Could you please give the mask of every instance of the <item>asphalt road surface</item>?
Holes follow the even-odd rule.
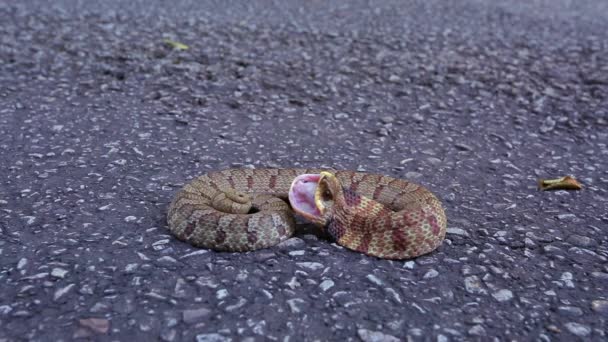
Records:
[[[79,338],[113,341],[399,341],[537,340],[542,341],[607,340],[608,328],[608,9],[607,1],[525,0],[494,1],[176,1],[0,1],[0,341],[66,341]],[[444,245],[431,254],[408,261],[386,261],[351,252],[307,230],[277,247],[249,253],[219,253],[194,248],[168,235],[165,218],[167,206],[180,186],[201,173],[233,167],[324,167],[371,171],[409,179],[429,188],[445,202],[449,229]],[[537,179],[573,175],[585,186],[582,191],[538,192]]]

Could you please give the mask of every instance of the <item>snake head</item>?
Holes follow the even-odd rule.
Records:
[[[341,183],[337,177],[331,172],[322,171],[320,174],[303,174],[295,178],[290,188],[289,195],[289,200],[294,211],[308,220],[320,226],[324,226],[332,220],[336,208],[341,206],[344,201],[344,195]]]

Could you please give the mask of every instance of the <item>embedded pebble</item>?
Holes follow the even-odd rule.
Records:
[[[135,272],[135,271],[139,266],[139,264],[135,263],[130,263],[125,266],[125,272],[127,273],[131,273]]]
[[[560,279],[565,286],[569,288],[574,288],[575,286],[573,280],[574,279],[572,273],[568,272],[563,272],[560,278]]]
[[[60,268],[54,268],[51,272],[51,276],[56,278],[60,278],[63,279],[68,272],[67,270]]]
[[[225,289],[221,289],[217,291],[216,292],[216,298],[219,300],[221,300],[227,297],[228,295],[228,291]]]
[[[567,241],[572,244],[579,247],[587,247],[592,246],[596,244],[595,240],[592,239],[588,237],[575,234],[573,234],[568,237]]]
[[[210,315],[212,311],[206,308],[199,308],[197,309],[184,310],[182,316],[183,321],[188,324],[200,323],[203,322],[205,317]]]
[[[299,248],[304,247],[306,243],[300,238],[296,237],[292,237],[278,244],[277,247],[282,249],[283,248]]]
[[[569,322],[565,324],[566,329],[571,333],[575,335],[580,337],[584,337],[588,336],[591,332],[591,328],[583,324],[582,324],[575,322]]]
[[[561,315],[566,316],[581,316],[583,313],[582,309],[578,307],[572,306],[558,306],[558,311]]]
[[[469,276],[464,279],[465,287],[466,291],[473,294],[487,294],[487,290],[483,287],[482,283],[478,276],[474,275],[473,276]]]
[[[484,327],[480,325],[475,325],[469,329],[468,332],[469,335],[478,336],[485,336],[487,333]]]
[[[55,291],[53,299],[55,300],[53,301],[57,301],[72,290],[74,288],[75,284],[73,283],[61,288],[60,288]]]
[[[306,302],[302,299],[298,298],[294,298],[286,301],[292,313],[299,313],[302,311],[301,304],[305,303]]]
[[[591,276],[597,279],[599,279],[603,280],[608,281],[608,273],[604,272],[593,272],[592,271]]]
[[[337,119],[345,119],[349,118],[349,115],[346,113],[338,113],[333,116]]]
[[[326,291],[334,286],[334,282],[332,280],[328,279],[324,280],[319,284],[319,286],[323,291]]]
[[[456,235],[467,237],[469,236],[469,233],[463,229],[459,228],[447,228],[447,234],[451,234]]]
[[[241,298],[238,299],[237,303],[236,303],[232,305],[226,306],[225,310],[228,311],[234,311],[244,306],[247,302],[247,300],[246,299],[241,297]]]
[[[164,256],[156,260],[160,263],[171,264],[177,263],[177,260],[170,256]]]
[[[399,76],[392,74],[391,76],[390,74],[388,81],[393,83],[397,83],[401,81],[401,78]]]
[[[401,340],[396,337],[379,331],[375,331],[364,329],[357,329],[357,333],[360,339],[365,342],[398,342]]]
[[[220,334],[216,333],[207,333],[203,334],[200,334],[196,335],[196,341],[199,342],[231,342],[233,338],[226,337]]]
[[[390,295],[393,300],[397,303],[401,304],[402,302],[401,296],[392,288],[384,288],[385,292]]]
[[[430,269],[424,274],[423,279],[429,279],[437,277],[439,274],[439,272],[438,271],[434,269]]]
[[[175,341],[177,336],[177,333],[176,329],[163,329],[161,332],[160,337],[162,341],[169,342]]]
[[[508,301],[512,299],[513,298],[513,294],[511,290],[506,289],[502,289],[498,291],[493,293],[492,296],[495,299],[500,302]]]
[[[28,262],[29,261],[25,258],[21,258],[18,263],[17,265],[17,269],[20,270],[24,269]]]
[[[93,317],[95,318],[89,318],[79,319],[79,324],[84,327],[88,328],[97,333],[104,334],[106,334],[109,330],[110,325],[110,321],[108,319],[104,318],[97,318]]]
[[[576,215],[574,214],[561,214],[557,215],[557,217],[558,219],[564,221],[562,220],[567,220],[576,218]]]
[[[316,271],[323,268],[324,266],[323,264],[316,262],[300,262],[296,263],[296,265],[302,268],[308,269],[308,270],[312,271]]]
[[[9,314],[12,310],[12,308],[8,305],[0,305],[0,314],[5,315]]]
[[[599,313],[603,315],[608,316],[608,300],[593,300],[591,304],[591,307],[593,311]]]
[[[551,116],[547,116],[540,127],[540,129],[539,129],[541,133],[547,133],[551,131],[555,128],[556,124],[556,122]]]
[[[405,174],[405,178],[406,180],[417,179],[423,176],[422,174],[418,172],[410,171]]]
[[[375,275],[370,274],[366,276],[367,279],[374,284],[380,286],[384,284],[382,280],[375,276]]]

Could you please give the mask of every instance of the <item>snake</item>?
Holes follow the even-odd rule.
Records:
[[[274,246],[292,237],[296,231],[296,215],[318,227],[339,245],[351,250],[384,259],[411,259],[431,252],[441,245],[446,233],[447,219],[440,200],[425,187],[405,180],[380,174],[345,170],[290,168],[260,169],[237,168],[210,172],[195,178],[178,190],[167,211],[167,221],[170,232],[178,239],[197,247],[226,252],[246,252]]]

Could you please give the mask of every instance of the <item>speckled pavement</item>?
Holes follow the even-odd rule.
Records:
[[[109,341],[528,341],[599,341],[608,339],[608,8],[606,1],[428,1],[177,1],[22,1],[0,0],[0,341],[68,341],[78,339]],[[243,254],[218,253],[194,248],[169,236],[165,220],[166,208],[179,187],[203,172],[233,167],[282,167],[329,167],[376,172],[411,179],[429,188],[444,201],[449,222],[447,239],[436,252],[410,261],[385,261],[348,251],[306,228],[297,236],[274,248]],[[585,186],[582,191],[538,192],[537,179],[573,175]],[[188,50],[175,49],[167,40],[187,44]]]

